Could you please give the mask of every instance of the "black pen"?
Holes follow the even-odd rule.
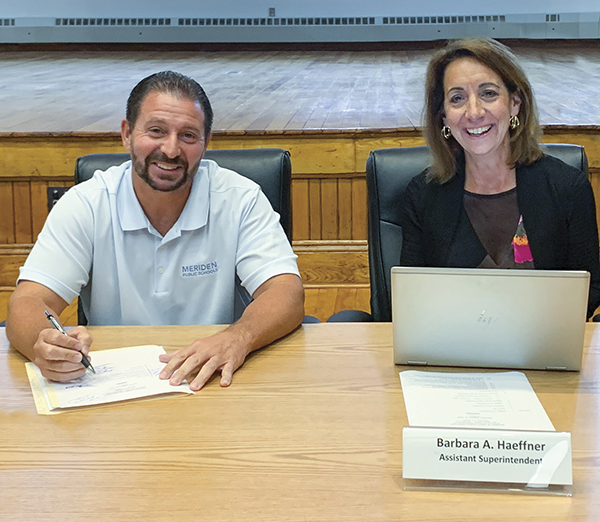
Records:
[[[47,311],[45,311],[46,316],[55,329],[66,335],[68,335],[67,333],[54,317]],[[94,375],[96,372],[91,363],[89,359],[82,353],[82,361],[83,366],[90,370]]]

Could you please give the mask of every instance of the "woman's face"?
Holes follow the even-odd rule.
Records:
[[[446,69],[444,77],[444,124],[450,128],[453,136],[463,148],[467,158],[474,157],[505,160],[509,151],[509,118],[518,114],[521,101],[517,95],[510,95],[502,80],[496,73],[473,58],[465,57],[451,62]]]

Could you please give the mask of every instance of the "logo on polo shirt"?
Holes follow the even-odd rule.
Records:
[[[199,264],[183,265],[181,268],[181,276],[185,278],[203,276],[212,274],[218,272],[218,266],[216,261],[212,262]]]

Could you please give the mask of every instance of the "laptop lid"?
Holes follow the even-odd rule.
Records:
[[[394,361],[398,364],[538,369],[580,370],[582,358],[590,276],[588,272],[569,271],[392,267],[392,306]]]

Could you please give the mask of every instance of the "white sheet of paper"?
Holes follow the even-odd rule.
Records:
[[[151,396],[178,393],[193,394],[186,382],[178,386],[171,386],[168,380],[161,380],[157,377],[165,364],[159,361],[159,355],[166,353],[160,345],[139,346],[92,352],[92,363],[97,374],[88,371],[78,379],[64,383],[51,381],[42,376],[38,367],[32,363],[26,363],[28,373],[38,413],[48,413],[53,411],[134,399]],[[47,411],[40,411],[40,398],[46,403]]]
[[[410,370],[399,372],[410,426],[435,427],[450,427],[545,431],[554,431],[554,427],[538,399],[527,378],[522,372],[477,373],[455,373],[427,372]]]

